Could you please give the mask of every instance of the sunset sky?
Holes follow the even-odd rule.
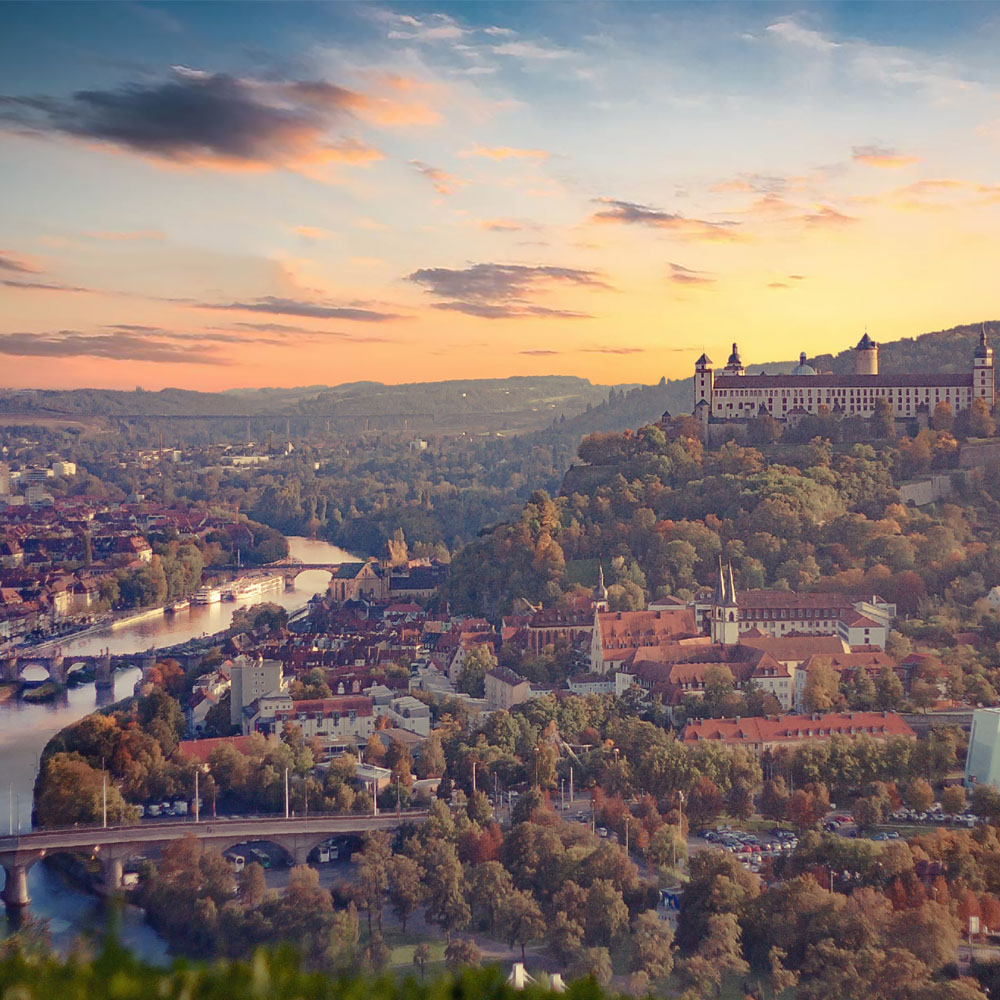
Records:
[[[722,365],[734,339],[747,363],[841,350],[868,331],[882,341],[1000,315],[1000,4],[821,4],[493,3],[410,4],[0,3],[0,386],[224,389],[239,386],[333,384],[367,378],[390,382],[557,373],[609,383],[687,376],[702,349]]]

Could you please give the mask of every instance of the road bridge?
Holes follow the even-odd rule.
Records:
[[[48,829],[0,837],[0,863],[6,876],[2,897],[8,907],[25,907],[30,901],[27,885],[27,875],[32,866],[48,854],[64,853],[83,854],[100,859],[101,889],[111,894],[121,888],[124,862],[131,856],[187,836],[195,836],[202,845],[222,852],[241,844],[258,841],[273,843],[286,851],[295,864],[305,864],[311,852],[325,841],[340,835],[360,835],[373,830],[392,830],[407,822],[424,820],[427,811],[412,810],[376,815],[323,815],[290,818],[276,817],[169,822],[146,822],[125,826]]]
[[[292,559],[267,564],[258,568],[275,573],[280,572],[283,576],[286,588],[293,588],[296,577],[304,571],[316,570],[328,572],[334,577],[342,564],[342,562],[307,563]],[[246,572],[248,567],[229,564],[211,566],[208,571]],[[355,563],[361,563],[365,560],[357,559]]]

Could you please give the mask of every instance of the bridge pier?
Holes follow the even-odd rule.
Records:
[[[65,685],[66,679],[66,668],[63,656],[61,652],[56,652],[46,659],[47,667],[50,679],[57,684],[61,685]]]
[[[145,680],[148,673],[156,664],[157,660],[156,652],[154,647],[140,656],[140,665],[142,672],[142,679]]]
[[[101,856],[100,869],[101,877],[99,891],[104,895],[111,895],[121,890],[123,875],[123,858],[114,856]]]
[[[6,657],[0,660],[0,674],[4,682],[13,683],[17,683],[19,679],[18,660],[16,656]]]
[[[27,906],[30,902],[27,884],[27,874],[29,865],[21,863],[3,864],[6,878],[2,898],[8,908],[21,908]]]
[[[97,687],[113,687],[113,665],[110,652],[106,651],[97,659],[96,670],[96,683]]]

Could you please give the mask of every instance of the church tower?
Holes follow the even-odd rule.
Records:
[[[697,413],[698,404],[703,400],[711,408],[714,378],[712,362],[704,352],[696,362],[694,380],[693,406],[692,413]]]
[[[729,646],[738,644],[739,636],[739,612],[731,563],[728,564],[728,573],[724,574],[721,557],[718,566],[718,573],[711,615],[711,637],[714,642]]]
[[[608,593],[605,584],[602,562],[599,559],[599,581],[593,592],[593,607],[596,612],[608,612]]]
[[[738,351],[737,343],[732,343],[732,352],[723,371],[724,375],[745,376],[745,369]]]
[[[991,411],[994,405],[995,393],[995,383],[993,353],[993,349],[987,342],[984,326],[981,331],[979,343],[974,356],[973,387],[973,398],[980,397],[984,399]]]

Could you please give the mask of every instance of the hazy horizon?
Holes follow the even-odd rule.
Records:
[[[372,381],[399,384],[492,376],[563,374],[611,385],[688,377],[699,353],[723,357],[736,339],[747,362],[844,350],[866,329],[880,342],[953,326],[966,317],[991,314],[1000,226],[1000,188],[994,166],[1000,134],[997,8],[979,4],[576,4],[8,3],[0,6],[0,164],[8,202],[0,229],[1,381],[14,388],[189,388],[207,391]]]

